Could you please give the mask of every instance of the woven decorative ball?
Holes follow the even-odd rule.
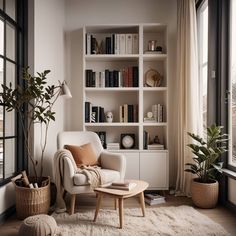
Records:
[[[57,235],[57,224],[54,218],[51,216],[43,214],[39,215],[31,216],[25,219],[21,225],[19,231],[19,236],[46,236],[50,235],[52,236]]]

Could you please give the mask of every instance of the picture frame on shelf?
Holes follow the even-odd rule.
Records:
[[[135,134],[133,133],[123,133],[121,134],[120,145],[121,149],[133,149],[135,146]]]

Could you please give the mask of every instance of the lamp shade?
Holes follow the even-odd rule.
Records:
[[[69,87],[67,86],[66,81],[63,81],[61,85],[61,89],[60,96],[62,96],[66,98],[72,98],[72,97]]]

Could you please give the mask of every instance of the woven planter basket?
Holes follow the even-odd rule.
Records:
[[[32,189],[24,187],[18,186],[15,180],[13,183],[15,184],[16,200],[16,207],[17,215],[19,219],[23,219],[30,216],[41,214],[47,214],[49,210],[50,204],[50,179],[46,177],[43,177],[43,180],[47,180],[47,184],[46,186]],[[31,177],[29,182],[34,182]]]
[[[198,179],[194,179],[191,184],[191,191],[193,203],[198,207],[203,208],[214,208],[216,205],[218,201],[219,185],[218,181],[216,181],[213,183],[202,183],[195,181]]]

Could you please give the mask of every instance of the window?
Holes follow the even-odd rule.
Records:
[[[230,90],[229,97],[230,95],[229,104],[229,132],[230,136],[229,151],[229,164],[236,167],[236,2],[235,0],[231,0],[230,3],[230,39],[229,54],[230,58],[229,79],[229,92]]]
[[[13,88],[18,84],[18,80],[20,76],[22,67],[25,65],[25,59],[24,55],[25,51],[25,29],[24,25],[26,25],[24,15],[27,8],[26,5],[27,1],[23,0],[0,0],[0,84],[7,84],[12,83]],[[23,139],[21,133],[20,125],[17,116],[14,111],[8,112],[4,109],[4,104],[0,104],[0,184],[4,183],[18,171],[22,169],[23,163]],[[2,90],[2,86],[0,86],[0,94]]]
[[[206,135],[207,121],[207,95],[208,73],[208,1],[204,1],[202,5],[198,8],[197,15],[198,32],[199,56],[199,91],[201,99],[201,103],[200,104],[202,113],[203,129],[204,135]]]

